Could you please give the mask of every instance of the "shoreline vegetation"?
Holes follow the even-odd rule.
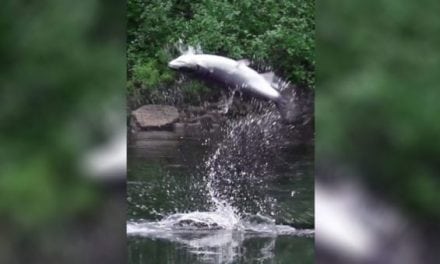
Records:
[[[276,74],[295,85],[314,89],[315,64],[314,51],[315,47],[314,34],[315,27],[314,14],[314,1],[252,1],[248,0],[231,3],[219,1],[176,1],[172,0],[162,1],[154,0],[147,3],[137,0],[129,0],[128,4],[127,67],[128,112],[146,104],[164,104],[177,106],[188,105],[200,106],[205,102],[217,102],[221,95],[218,89],[212,89],[200,82],[184,79],[178,74],[167,68],[167,62],[178,55],[183,44],[196,47],[200,45],[204,53],[221,55],[237,59],[250,59],[255,69],[263,71],[269,65]]]

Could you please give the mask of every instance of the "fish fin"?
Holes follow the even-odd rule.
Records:
[[[250,65],[250,61],[247,59],[242,59],[237,61],[238,63],[237,67],[241,65],[249,66]]]
[[[270,83],[272,84],[274,82],[275,76],[274,72],[270,71],[270,72],[261,73],[260,75]]]

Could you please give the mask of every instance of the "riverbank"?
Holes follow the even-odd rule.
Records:
[[[127,127],[132,139],[144,140],[149,138],[158,140],[183,137],[199,137],[218,130],[225,125],[225,121],[243,118],[248,115],[257,115],[264,114],[267,110],[271,111],[275,114],[279,113],[274,104],[253,98],[246,95],[241,95],[233,99],[224,97],[215,101],[206,100],[198,105],[166,103],[158,104],[145,104],[131,110],[128,117],[129,122]],[[299,113],[295,121],[284,125],[291,131],[287,134],[289,142],[295,141],[295,145],[303,144],[312,145],[314,140],[314,106],[313,102],[314,94],[312,90],[303,87],[289,86],[291,97],[289,103],[297,105],[294,107]]]

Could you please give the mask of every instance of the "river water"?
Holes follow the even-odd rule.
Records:
[[[231,120],[209,131],[199,130],[189,133],[180,134],[173,132],[141,132],[130,139],[128,153],[128,221],[127,226],[129,263],[296,263],[312,263],[314,254],[313,205],[313,144],[300,141],[295,133],[300,128],[283,124],[273,111],[257,114],[251,114],[236,120]]]

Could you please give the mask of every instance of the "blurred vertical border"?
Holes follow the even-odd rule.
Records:
[[[0,263],[122,263],[126,262],[125,225],[125,110],[125,84],[126,78],[125,31],[126,1],[112,0],[69,1],[65,0],[22,1],[3,0],[0,9],[0,217]]]
[[[344,0],[336,2],[317,1],[317,65],[316,122],[317,136],[316,159],[318,164],[316,186],[316,227],[317,263],[439,263],[440,233],[440,105],[438,101],[440,97],[440,36],[439,1],[429,0],[415,1],[385,0],[361,1]]]

